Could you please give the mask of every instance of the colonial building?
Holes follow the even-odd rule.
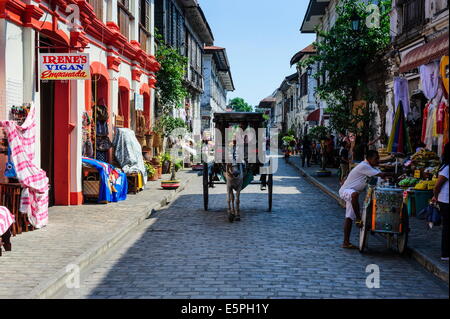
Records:
[[[160,68],[153,56],[153,0],[130,1],[126,0],[0,0],[0,119],[10,119],[12,107],[22,108],[25,103],[33,103],[37,112],[36,164],[45,170],[50,180],[50,205],[77,205],[82,203],[82,115],[85,111],[91,118],[93,106],[101,104],[106,107],[107,125],[110,139],[113,140],[114,130],[119,118],[121,126],[136,128],[136,110],[140,108],[145,116],[146,125],[149,129],[154,118],[152,89],[155,83],[154,73]],[[89,54],[90,76],[89,80],[39,80],[39,58],[41,53],[72,53],[81,52]],[[103,154],[105,161],[112,162],[112,151]],[[5,155],[2,155],[1,167],[3,176]]]
[[[391,67],[386,85],[387,105],[388,106],[386,119],[385,132],[389,137],[392,127],[391,122],[396,108],[395,101],[395,82],[406,81],[407,85],[409,108],[409,121],[417,125],[411,125],[410,133],[412,141],[420,141],[423,117],[423,113],[427,103],[431,99],[435,103],[440,103],[427,94],[427,90],[423,86],[419,69],[423,65],[432,65],[439,70],[441,58],[448,55],[449,45],[449,9],[447,0],[412,0],[406,1],[394,0],[391,15],[391,27],[392,49],[389,55],[391,63]],[[429,149],[438,146],[439,141],[429,139],[426,143]]]
[[[225,48],[213,46],[204,47],[203,65],[204,91],[201,101],[202,131],[205,137],[214,140],[213,121],[215,112],[226,112],[227,106],[227,93],[235,90],[228,59]]]
[[[299,84],[298,105],[295,114],[296,118],[295,121],[299,136],[301,135],[307,134],[310,128],[318,125],[323,124],[324,116],[323,117],[324,110],[320,106],[320,102],[316,95],[317,83],[317,79],[314,77],[318,70],[318,65],[314,64],[307,68],[302,66],[301,63],[316,53],[313,45],[312,44],[295,54],[291,60],[291,66],[295,64],[297,65],[297,72]]]
[[[176,110],[174,116],[183,118],[195,135],[200,135],[201,131],[201,97],[204,91],[203,64],[203,48],[206,46],[212,46],[214,42],[214,38],[212,32],[203,12],[197,0],[155,0],[155,17],[156,29],[163,37],[166,43],[171,46],[178,49],[180,53],[188,58],[188,66],[186,74],[185,82],[190,94],[185,103],[185,108],[180,110]]]
[[[286,133],[290,130],[297,132],[297,120],[299,96],[299,81],[298,74],[294,73],[284,79],[279,89],[281,93],[283,110],[282,132]]]

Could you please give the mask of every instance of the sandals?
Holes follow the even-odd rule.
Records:
[[[361,220],[357,220],[356,222],[355,220],[355,225],[360,228],[364,227],[363,226],[363,221]]]
[[[342,248],[347,249],[358,249],[358,247],[354,246],[354,245],[350,243],[348,244],[344,244],[343,243]]]

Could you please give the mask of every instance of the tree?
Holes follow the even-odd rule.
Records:
[[[233,109],[233,111],[238,112],[252,112],[254,111],[252,106],[249,104],[242,98],[237,97],[237,98],[232,99],[229,104],[229,107]]]
[[[188,96],[188,92],[184,84],[184,79],[188,61],[188,59],[180,54],[176,49],[170,47],[165,44],[161,35],[157,33],[156,37],[158,42],[156,53],[156,60],[160,63],[161,67],[159,71],[156,74],[156,78],[157,82],[156,87],[156,94],[158,98],[158,103],[161,109],[163,117],[171,114],[174,108],[182,108],[184,99]]]
[[[384,72],[388,69],[383,66],[383,54],[390,44],[390,19],[389,14],[391,6],[391,0],[379,1],[380,7],[380,26],[374,26],[363,23],[374,14],[366,8],[370,8],[363,1],[341,0],[336,10],[338,17],[334,26],[327,32],[319,30],[317,31],[322,40],[314,44],[318,54],[300,63],[302,67],[316,64],[320,66],[316,76],[321,82],[317,89],[318,96],[327,102],[328,107],[326,111],[330,116],[330,124],[333,129],[340,132],[350,131],[363,137],[366,142],[372,134],[370,127],[370,122],[374,112],[368,107],[354,108],[353,103],[356,99],[367,100],[367,106],[380,99],[378,95],[382,93],[369,88],[365,81],[368,77],[367,67],[377,64]],[[352,30],[351,21],[356,14],[361,20],[361,29],[357,31]],[[321,79],[326,79],[325,83]]]

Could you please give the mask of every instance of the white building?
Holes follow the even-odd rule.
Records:
[[[213,121],[215,112],[226,112],[227,106],[227,93],[235,90],[230,68],[225,48],[213,46],[208,46],[204,48],[203,63],[204,91],[201,100],[202,132],[208,138],[214,140]]]
[[[44,0],[7,0],[0,2],[0,119],[9,119],[11,107],[33,102],[37,111],[36,163],[46,171],[51,183],[50,205],[77,205],[82,203],[82,113],[86,112],[92,116],[92,106],[102,101],[107,106],[109,135],[112,140],[117,117],[123,118],[125,127],[135,128],[135,98],[143,99],[143,112],[149,129],[153,120],[153,89],[155,82],[154,73],[160,68],[154,57],[154,41],[153,0],[128,1],[118,0],[91,0],[85,1],[63,0],[54,1]],[[89,54],[91,80],[65,80],[45,81],[39,80],[38,69],[39,53],[51,53],[62,53],[84,52]],[[108,162],[112,162],[112,151],[106,154]],[[1,155],[1,167],[4,167],[5,156]],[[70,14],[75,7],[75,15]]]
[[[312,127],[322,124],[324,119],[324,103],[321,103],[316,94],[317,86],[317,80],[315,77],[318,71],[318,65],[314,64],[307,68],[302,66],[301,63],[317,53],[312,44],[295,54],[291,61],[291,65],[297,64],[297,73],[299,86],[297,108],[295,114],[295,123],[300,136],[301,135],[307,134]]]

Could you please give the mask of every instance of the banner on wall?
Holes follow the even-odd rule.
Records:
[[[90,73],[90,67],[89,54],[83,53],[54,53],[50,54],[40,54],[40,80],[88,80],[91,78]]]

